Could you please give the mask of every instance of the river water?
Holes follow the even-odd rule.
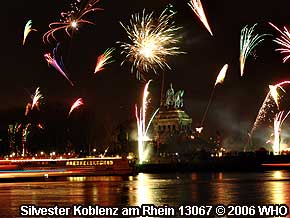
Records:
[[[266,204],[285,204],[290,205],[290,172],[286,171],[271,171],[267,172],[249,172],[191,173],[151,174],[145,174],[141,173],[136,176],[121,177],[117,176],[81,177],[69,177],[56,181],[0,183],[0,217],[25,217],[20,215],[20,205],[50,206],[57,205],[70,207],[77,204],[86,205],[115,206],[122,207],[146,204],[162,205],[166,204],[170,206],[204,204],[208,205],[225,204],[255,205]]]

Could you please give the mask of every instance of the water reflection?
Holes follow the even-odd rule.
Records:
[[[290,190],[290,185],[288,180],[289,178],[289,172],[283,171],[274,171],[270,173],[272,174],[271,175],[274,180],[266,182],[266,187],[265,192],[268,193],[266,192],[270,193],[268,197],[270,203],[281,204],[290,203],[288,194]]]
[[[150,186],[151,181],[149,176],[148,174],[140,173],[138,176],[137,182],[136,187],[137,185],[137,190],[136,197],[137,197],[136,201],[136,205],[140,205],[145,204],[149,202],[155,202],[155,199],[154,201],[152,196],[153,192],[153,188],[154,187]],[[132,204],[133,206],[135,202],[132,202]]]
[[[74,204],[92,205],[97,204],[104,206],[132,206],[144,204],[151,204],[160,205],[167,204],[171,206],[186,204],[204,203],[211,204],[273,204],[290,204],[288,193],[290,193],[290,172],[284,171],[273,171],[261,173],[203,173],[181,174],[140,174],[134,177],[121,177],[115,176],[93,177],[72,177],[59,181],[33,182],[9,183],[0,183],[0,217],[18,217],[19,206],[23,204],[33,204],[41,206],[50,206],[56,204],[66,206],[70,206]]]

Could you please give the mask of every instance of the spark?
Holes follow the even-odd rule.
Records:
[[[278,110],[279,108],[279,96],[277,99],[278,105],[275,100],[275,98],[274,100],[276,94],[273,93],[273,91],[270,89],[266,96],[260,109],[259,110],[258,114],[255,121],[250,134],[251,136],[252,134],[260,124],[263,121],[267,118],[271,121],[271,117],[268,117],[267,115],[269,111],[272,113],[274,113],[275,105]],[[272,90],[274,89],[276,89],[277,92],[277,87],[280,87],[285,93],[285,91],[282,87],[284,86],[282,85],[290,84],[290,81],[286,81],[288,80],[275,84],[272,88]],[[272,92],[272,95],[271,93]]]
[[[209,107],[212,101],[216,85],[218,84],[222,84],[224,81],[226,74],[226,73],[228,69],[228,64],[225,64],[221,70],[220,71],[218,75],[214,86],[211,93],[207,106],[202,118],[200,125],[200,127],[196,128],[196,131],[200,134],[203,129],[203,125],[209,109]]]
[[[71,37],[74,30],[78,30],[78,26],[83,23],[89,24],[93,25],[94,23],[90,21],[85,19],[84,17],[91,12],[93,12],[99,10],[104,10],[101,8],[96,7],[96,4],[100,1],[98,0],[76,0],[72,3],[71,3],[69,11],[61,13],[61,17],[60,21],[56,22],[53,22],[49,24],[49,29],[43,36],[43,42],[50,42],[51,38],[55,40],[56,40],[55,35],[54,35],[57,31],[62,30],[64,30],[69,37]],[[83,2],[85,1],[86,3]]]
[[[32,100],[31,111],[34,107],[35,106],[38,108],[40,98],[41,99],[43,99],[43,96],[40,91],[40,87],[37,87],[33,96],[33,102]]]
[[[102,71],[104,68],[104,66],[110,63],[114,62],[114,60],[112,60],[112,53],[114,50],[114,48],[109,48],[111,49],[106,49],[104,53],[100,55],[97,59],[96,65],[94,73],[95,75],[98,72]]]
[[[203,128],[204,127],[197,127],[195,128],[196,132],[200,134],[202,132]]]
[[[203,7],[200,0],[190,0],[190,2],[188,4],[192,10],[197,16],[206,28],[211,35],[213,36],[213,34],[207,20]]]
[[[149,80],[145,85],[143,93],[142,106],[139,111],[137,105],[135,105],[135,114],[137,123],[138,139],[138,149],[139,159],[139,163],[143,163],[146,159],[146,155],[147,155],[144,142],[150,140],[148,136],[147,135],[148,130],[153,119],[159,110],[159,108],[154,112],[149,121],[146,127],[146,118],[147,106],[149,101],[148,98],[149,94],[148,89],[149,85],[152,80]]]
[[[290,57],[290,33],[288,29],[284,26],[284,30],[283,31],[281,30],[273,24],[269,22],[270,25],[280,33],[281,33],[281,36],[273,40],[273,41],[282,46],[282,47],[275,50],[278,51],[282,54],[285,54],[285,57],[283,59],[283,63],[285,63]]]
[[[145,8],[142,14],[137,13],[131,16],[130,25],[126,26],[120,22],[121,25],[125,30],[131,43],[122,42],[118,42],[123,50],[120,52],[126,54],[125,60],[121,63],[123,64],[126,60],[132,63],[131,72],[133,73],[136,68],[136,77],[139,79],[143,78],[142,73],[152,70],[156,73],[156,68],[158,67],[161,69],[167,68],[170,69],[170,67],[166,61],[166,57],[181,54],[180,48],[175,45],[182,39],[176,35],[177,30],[181,29],[180,27],[176,27],[172,19],[175,14],[168,12],[169,8],[166,8],[157,19],[153,17],[153,12],[149,14],[145,14]]]
[[[40,123],[38,123],[37,126],[38,128],[43,130],[44,128],[42,124]]]
[[[284,111],[280,111],[280,112],[276,114],[274,121],[274,137],[273,150],[274,155],[276,155],[280,154],[280,143],[281,139],[280,135],[281,131],[281,127],[284,121],[288,116],[290,112],[290,110],[284,117]]]
[[[58,43],[56,47],[53,50],[53,56],[51,56],[51,53],[48,53],[44,54],[44,57],[49,65],[53,66],[53,67],[67,79],[72,86],[74,85],[73,83],[68,77],[65,73],[63,69],[64,68],[63,65],[62,57],[59,58],[57,55],[57,52],[60,44]]]
[[[30,32],[33,31],[38,31],[36,29],[32,29],[32,20],[29,20],[26,24],[24,30],[23,36],[23,40],[22,44],[24,45],[27,37]]]
[[[69,117],[72,112],[74,110],[84,104],[83,101],[83,99],[82,98],[78,98],[73,104],[70,109],[69,113],[68,114]]]
[[[258,34],[254,34],[254,31],[257,24],[254,24],[252,27],[248,28],[248,26],[246,26],[241,30],[240,43],[240,73],[242,77],[244,73],[245,63],[247,58],[251,53],[252,50],[263,41],[265,40],[265,36],[267,36],[270,34],[264,34],[260,35]]]

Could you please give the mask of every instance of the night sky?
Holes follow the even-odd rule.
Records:
[[[82,25],[76,33],[70,38],[62,31],[55,35],[61,44],[61,51],[67,73],[75,84],[74,88],[53,68],[48,65],[43,57],[44,53],[51,52],[57,43],[46,44],[42,43],[42,36],[48,29],[48,24],[58,20],[61,12],[68,9],[70,1],[66,0],[27,0],[25,1],[8,1],[2,2],[1,22],[1,75],[0,98],[2,103],[0,109],[4,115],[0,116],[7,123],[7,112],[20,108],[24,113],[26,104],[31,101],[30,96],[39,85],[44,98],[42,105],[53,105],[68,111],[71,105],[77,98],[82,97],[85,102],[84,107],[74,114],[87,112],[85,111],[95,111],[98,122],[105,123],[115,126],[128,120],[134,120],[134,104],[140,101],[141,93],[145,83],[136,79],[135,74],[130,74],[131,64],[120,65],[124,58],[120,53],[120,49],[117,41],[129,42],[125,32],[119,22],[128,24],[131,14],[141,12],[145,8],[147,12],[155,11],[155,16],[159,15],[168,4],[172,4],[177,12],[176,17],[176,25],[184,27],[179,32],[182,38],[179,45],[187,54],[169,57],[168,62],[172,69],[164,71],[166,89],[172,81],[175,90],[185,89],[184,104],[186,112],[193,118],[193,128],[200,122],[218,73],[224,64],[230,64],[224,84],[216,87],[213,100],[205,124],[204,134],[214,134],[218,129],[225,138],[233,138],[240,142],[245,142],[247,133],[254,123],[256,116],[268,90],[268,85],[290,79],[290,62],[283,64],[282,60],[283,56],[274,50],[279,46],[271,40],[280,35],[267,23],[270,21],[279,27],[285,26],[290,27],[289,0],[266,1],[258,0],[245,0],[241,1],[221,0],[215,1],[201,0],[214,36],[211,36],[184,0],[171,1],[167,0],[127,0],[121,1],[101,0],[98,5],[105,10],[89,14],[86,18],[96,25]],[[251,25],[258,23],[256,30],[258,34],[267,33],[274,35],[269,37],[255,49],[256,58],[249,56],[246,62],[244,76],[240,78],[239,65],[239,50],[240,30],[246,25]],[[96,59],[106,48],[116,47],[114,55],[115,62],[110,64],[99,74],[93,75]],[[162,71],[158,69],[160,76],[151,72],[147,75],[154,80],[150,87],[151,97],[150,109],[158,108],[160,94]],[[26,44],[22,47],[23,28],[30,18],[37,32],[31,32],[26,39]],[[16,117],[11,117],[11,122],[15,121]]]

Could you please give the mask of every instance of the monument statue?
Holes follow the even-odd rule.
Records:
[[[174,96],[174,106],[175,108],[179,108],[183,107],[183,97],[182,99],[184,92],[184,90],[179,90]]]
[[[169,88],[166,93],[166,97],[165,106],[169,108],[171,107],[175,108],[179,108],[183,107],[183,98],[184,90],[180,90],[175,93],[171,82],[170,87],[170,88]]]
[[[169,106],[173,105],[174,94],[174,90],[172,86],[172,83],[170,83],[170,88],[167,90],[166,95],[166,101],[165,105],[169,107]]]

